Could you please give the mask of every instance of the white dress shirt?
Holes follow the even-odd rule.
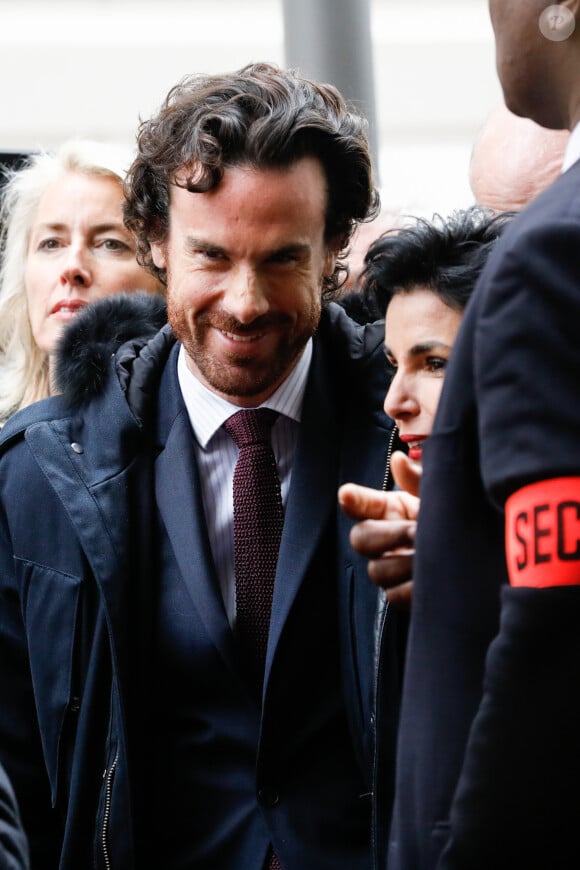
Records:
[[[226,420],[241,409],[210,390],[187,367],[183,345],[178,354],[178,380],[194,434],[194,444],[201,479],[203,500],[211,548],[229,622],[233,626],[235,622],[235,581],[233,539],[233,474],[239,450],[223,427]],[[277,411],[280,415],[272,430],[272,443],[281,484],[282,501],[285,509],[290,483],[292,467],[297,442],[304,394],[312,357],[312,340],[310,340],[292,371],[283,383],[260,407],[267,407]]]
[[[562,173],[571,167],[580,157],[580,124],[577,124],[572,131],[566,147],[562,168]]]

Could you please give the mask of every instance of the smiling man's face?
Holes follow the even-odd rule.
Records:
[[[257,406],[267,398],[289,374],[319,322],[323,278],[334,271],[335,254],[325,241],[326,181],[320,161],[307,156],[284,168],[256,169],[246,166],[227,168],[217,188],[197,194],[175,185],[171,189],[169,233],[166,241],[152,244],[152,253],[156,265],[167,270],[168,314],[173,330],[186,351],[189,369],[209,388],[242,407]]]

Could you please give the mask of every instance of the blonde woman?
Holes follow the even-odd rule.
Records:
[[[50,365],[51,355],[63,329],[84,307],[97,299],[117,293],[134,291],[163,292],[163,286],[136,262],[134,238],[123,224],[123,179],[132,159],[131,150],[119,145],[83,140],[72,140],[63,144],[56,153],[41,152],[31,156],[23,167],[9,173],[2,195],[0,213],[0,425],[14,412],[51,393]]]

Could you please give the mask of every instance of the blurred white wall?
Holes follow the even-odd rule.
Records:
[[[415,213],[431,214],[437,210],[445,214],[453,208],[468,205],[472,200],[467,177],[471,145],[492,107],[503,98],[496,75],[493,36],[485,0],[412,0],[402,3],[395,0],[374,3],[373,26],[374,56],[381,149],[380,165],[384,204]]]
[[[281,0],[36,0],[0,0],[0,150],[52,147],[65,138],[76,135],[133,141],[138,119],[154,112],[171,86],[189,72],[231,70],[256,59],[284,63]],[[495,74],[492,35],[485,0],[371,0],[380,154],[380,175],[385,207],[412,213],[446,212],[470,201],[467,172],[471,143],[490,109],[501,97]]]

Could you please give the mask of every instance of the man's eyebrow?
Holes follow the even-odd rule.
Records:
[[[205,240],[194,237],[188,237],[186,240],[187,247],[192,250],[209,251],[221,253],[226,253],[226,249],[219,245]]]
[[[311,251],[311,246],[306,243],[300,243],[298,242],[271,249],[265,253],[264,258],[265,259],[289,255],[306,254]],[[228,255],[227,249],[220,245],[206,240],[194,237],[189,237],[186,241],[188,249],[204,252],[210,251],[221,254]]]
[[[295,243],[286,245],[279,248],[272,249],[267,256],[278,256],[292,254],[298,254],[309,253],[311,249],[310,245],[306,243]]]

